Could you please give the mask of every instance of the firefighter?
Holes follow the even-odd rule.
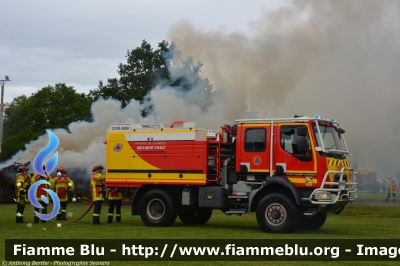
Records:
[[[387,189],[387,199],[386,197],[385,201],[388,202],[390,198],[391,193],[393,197],[393,202],[396,202],[396,194],[397,186],[395,181],[393,180],[391,175],[388,176]]]
[[[33,176],[31,180],[31,184],[33,184],[38,181],[43,180],[44,180],[50,183],[50,185],[46,184],[42,184],[38,186],[36,193],[36,197],[38,201],[43,206],[41,214],[47,214],[47,210],[48,204],[43,201],[42,196],[44,196],[49,199],[49,195],[48,192],[43,189],[50,189],[52,186],[52,182],[53,182],[52,178],[45,170],[45,165],[43,165],[43,169],[46,176],[42,176],[37,173]],[[36,216],[36,213],[34,216],[34,223],[39,223],[39,217]],[[34,209],[35,211],[40,213],[40,209],[35,207]],[[42,224],[47,222],[45,220],[41,220]]]
[[[64,167],[58,167],[57,172],[57,177],[54,178],[53,183],[53,189],[57,195],[59,199],[60,203],[60,208],[59,212],[57,216],[57,220],[67,220],[66,215],[66,210],[68,202],[68,194],[70,191],[74,193],[74,184],[72,180],[64,174],[68,173]],[[75,194],[72,200],[74,202],[76,199]]]
[[[114,206],[116,210],[116,222],[119,223],[121,222],[121,211],[122,201],[124,198],[122,191],[120,188],[112,188],[108,190],[107,197],[109,205],[108,214],[108,218],[107,223],[112,223],[114,214]]]
[[[21,166],[17,169],[18,173],[16,176],[15,188],[16,198],[17,207],[16,216],[16,223],[24,223],[23,216],[24,211],[26,202],[27,203],[29,203],[28,195],[27,195],[30,184],[29,185],[30,179],[30,175],[26,172],[30,169],[25,166]]]
[[[92,169],[92,174],[90,182],[91,192],[91,196],[94,203],[93,220],[93,225],[101,225],[100,220],[101,205],[105,198],[105,175],[102,174],[102,170],[105,169],[100,165],[95,165]]]

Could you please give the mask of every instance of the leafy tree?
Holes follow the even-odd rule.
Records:
[[[98,88],[91,90],[88,95],[76,93],[73,87],[69,87],[62,83],[45,87],[28,97],[22,95],[14,99],[9,106],[5,109],[2,152],[0,156],[1,161],[8,159],[18,151],[24,148],[25,144],[44,134],[46,129],[57,128],[64,128],[68,130],[68,124],[80,120],[91,120],[90,106],[93,101],[100,98],[107,99],[111,98],[119,100],[123,109],[131,99],[139,100],[143,105],[143,117],[153,108],[149,103],[148,94],[156,85],[175,89],[178,97],[184,98],[187,104],[195,104],[205,109],[212,103],[211,98],[212,87],[208,80],[200,78],[200,70],[202,66],[201,62],[194,63],[192,58],[181,60],[181,52],[177,49],[175,44],[164,41],[158,44],[158,49],[154,50],[149,43],[143,40],[141,46],[127,53],[127,63],[119,63],[118,70],[119,78],[107,79],[107,85],[100,81]]]
[[[43,88],[29,97],[23,95],[15,98],[5,110],[4,123],[4,129],[2,149],[0,156],[1,161],[8,159],[18,151],[24,148],[26,144],[44,134],[46,129],[63,128],[68,129],[68,125],[73,122],[81,120],[91,121],[91,114],[90,110],[93,99],[82,93],[77,93],[73,88],[61,83],[54,86],[48,86]]]
[[[90,91],[89,95],[93,97],[96,101],[99,98],[107,99],[111,98],[119,100],[123,109],[131,99],[135,99],[143,103],[145,96],[152,88],[158,78],[168,78],[167,64],[171,59],[167,42],[163,41],[157,46],[160,48],[154,51],[149,43],[147,43],[144,39],[141,46],[127,53],[127,63],[125,64],[120,63],[118,73],[121,77],[119,79],[113,78],[108,80],[108,84],[104,85],[101,80],[97,89]]]
[[[29,120],[28,116],[30,107],[28,98],[24,95],[12,99],[14,100],[6,107],[4,111],[4,115],[3,138],[7,138],[9,136],[17,134],[20,131],[26,127],[24,125],[28,124]]]
[[[171,87],[175,89],[179,92],[187,93],[198,88],[198,95],[207,100],[207,105],[211,104],[210,97],[212,88],[207,79],[201,79],[199,75],[202,64],[199,62],[194,65],[192,57],[185,60],[180,59],[181,53],[176,47],[174,43],[169,44],[166,40],[158,44],[158,49],[153,50],[150,44],[143,40],[141,46],[131,51],[128,50],[126,64],[120,63],[118,73],[121,77],[109,79],[107,85],[100,81],[98,88],[90,91],[89,95],[95,99],[102,98],[107,99],[112,98],[120,101],[122,109],[128,104],[131,99],[137,100],[144,104],[147,111],[152,107],[146,104],[148,93],[158,84]]]
[[[40,136],[44,134],[43,132],[37,133],[39,132],[33,132],[26,128],[16,134],[8,137],[4,138],[2,145],[2,147],[0,157],[0,161],[4,161],[9,159],[20,150],[24,150],[25,149],[25,145],[32,141],[36,139]],[[20,163],[24,163],[26,162],[22,162]]]
[[[35,115],[31,115],[31,120],[35,126],[35,129],[62,128],[66,129],[70,123],[81,120],[85,120],[87,121],[91,120],[91,114],[90,110],[93,100],[83,93],[77,93],[73,87],[69,87],[62,83],[58,83],[54,87],[50,86],[45,87],[31,96],[31,103],[35,108],[40,116]]]

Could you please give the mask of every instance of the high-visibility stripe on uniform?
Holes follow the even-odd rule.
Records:
[[[29,185],[28,181],[29,181],[30,177],[29,175],[25,175],[21,173],[16,174],[15,190],[16,202],[19,203],[20,203],[21,197],[24,199],[27,204],[29,202],[28,193]],[[20,194],[23,193],[24,195]]]
[[[103,175],[99,173],[95,172],[97,173],[93,173],[90,183],[91,187],[91,192],[92,200],[95,201],[104,201],[104,185],[105,175]]]
[[[115,189],[110,189],[107,196],[108,200],[120,200],[124,199],[122,192],[122,191]]]
[[[68,202],[68,190],[73,191],[74,189],[74,184],[72,180],[63,174],[59,176],[55,178],[54,177],[53,183],[54,189],[56,193],[59,198],[60,202]]]

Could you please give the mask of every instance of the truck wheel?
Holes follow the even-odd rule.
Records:
[[[257,221],[261,229],[266,232],[281,233],[289,233],[294,231],[296,223],[299,221],[299,212],[294,202],[288,195],[280,193],[271,193],[262,198],[258,204],[256,213]]]
[[[309,217],[303,215],[301,220],[298,226],[301,229],[309,229],[316,230],[323,226],[327,218],[327,213],[317,213],[315,216]]]
[[[181,211],[178,215],[179,219],[184,223],[193,224],[204,224],[208,222],[212,215],[212,209],[202,208],[192,208],[188,209],[185,209]]]
[[[143,197],[140,203],[139,210],[140,215],[143,222],[148,226],[169,226],[173,224],[177,216],[177,200],[164,190],[156,189],[147,192]]]

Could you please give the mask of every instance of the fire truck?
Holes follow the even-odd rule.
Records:
[[[386,185],[382,180],[377,177],[377,172],[376,168],[369,166],[359,166],[355,169],[356,171],[355,179],[358,185],[357,184],[358,191],[377,193],[385,192],[386,188],[385,185]]]
[[[170,124],[130,124],[116,123],[111,125],[107,132],[106,149],[106,187],[111,188],[131,188],[135,191],[132,197],[132,215],[139,215],[144,223],[149,226],[171,226],[178,216],[183,223],[204,224],[211,218],[213,210],[220,210],[228,215],[240,215],[255,211],[258,224],[263,231],[277,233],[290,233],[297,228],[318,229],[325,223],[328,212],[339,214],[347,204],[357,197],[356,185],[351,167],[347,158],[349,152],[343,135],[345,131],[335,120],[316,117],[295,116],[294,118],[262,119],[238,119],[233,126],[226,124],[214,131],[196,127],[195,122],[176,121]]]

